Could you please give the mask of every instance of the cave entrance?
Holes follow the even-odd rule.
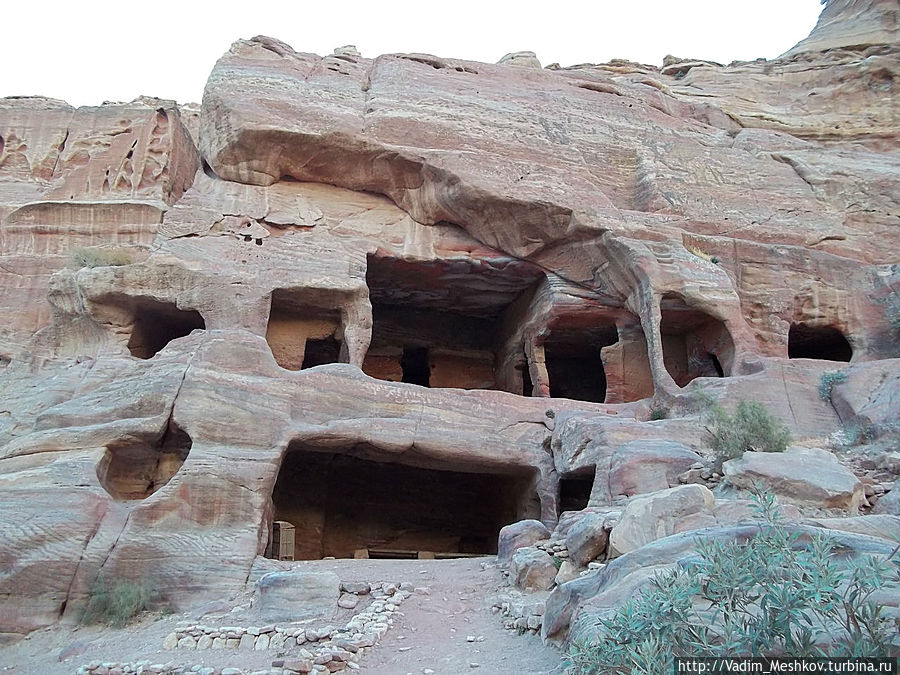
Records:
[[[266,334],[266,339],[279,366],[288,370],[300,370],[326,364],[340,362],[341,343],[339,339],[341,322],[339,310],[321,308],[307,302],[302,289],[275,289],[272,293],[270,311]]]
[[[668,294],[661,299],[661,312],[660,329],[665,367],[677,385],[681,388],[697,377],[724,377],[729,375],[734,355],[734,344],[724,323],[704,312],[687,306],[679,296]]]
[[[97,467],[96,472],[101,485],[115,500],[137,500],[147,498],[170,481],[182,466],[189,453],[192,443],[190,436],[174,424],[170,424],[165,433],[159,438],[150,442],[131,441],[122,441],[109,444]]]
[[[831,326],[825,326],[815,327],[800,323],[791,325],[788,338],[788,356],[792,359],[800,358],[848,362],[852,359],[852,348],[845,336],[837,329]]]
[[[508,309],[521,294],[531,289],[543,273],[532,265],[495,254],[494,258],[476,260],[461,257],[452,259],[417,261],[373,255],[368,258],[366,280],[369,289],[373,322],[371,343],[363,364],[363,371],[372,377],[389,381],[404,382],[435,388],[498,389],[495,371],[498,346],[502,336],[503,322]]]
[[[424,347],[404,347],[400,363],[402,372],[401,381],[407,383],[415,384],[426,387],[430,386],[430,376],[431,372],[429,354],[428,349]]]
[[[524,517],[533,517],[533,479],[530,474],[492,474],[429,468],[363,459],[349,454],[315,451],[292,443],[285,456],[273,490],[274,520],[290,522],[295,528],[294,559],[320,559],[327,556],[342,558],[363,557],[448,557],[477,554],[488,555],[496,553],[497,536],[502,527]]]
[[[607,321],[586,326],[555,326],[544,343],[544,354],[549,382],[550,397],[555,397],[602,403],[607,399],[607,378],[601,352],[604,347],[614,345],[618,340],[618,335],[615,325]]]
[[[560,514],[565,511],[579,511],[588,507],[596,472],[595,466],[559,479],[559,491],[558,510]]]
[[[134,306],[132,330],[127,346],[133,356],[143,359],[150,359],[165,347],[172,340],[189,335],[195,329],[205,330],[205,322],[200,313],[194,310],[180,310],[174,304],[147,299],[139,299]]]

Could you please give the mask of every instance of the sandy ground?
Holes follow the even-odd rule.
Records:
[[[492,602],[503,582],[499,571],[493,566],[494,558],[433,561],[423,560],[328,560],[297,563],[310,570],[333,570],[344,581],[369,581],[412,582],[415,586],[428,588],[428,594],[414,594],[399,608],[403,614],[372,651],[362,658],[360,673],[387,675],[423,674],[427,669],[438,675],[470,672],[479,675],[520,675],[561,673],[562,654],[557,650],[543,645],[538,637],[504,630],[499,616],[490,613]],[[0,647],[0,673],[44,675],[73,674],[80,665],[93,661],[133,662],[148,659],[155,663],[199,664],[216,667],[239,667],[249,670],[269,668],[279,652],[225,651],[164,651],[161,646],[164,638],[178,624],[188,620],[211,625],[259,625],[250,615],[218,613],[201,616],[194,613],[147,617],[125,628],[62,626],[36,632],[15,644]],[[475,636],[476,642],[466,641],[469,636]]]

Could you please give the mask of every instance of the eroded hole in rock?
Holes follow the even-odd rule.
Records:
[[[372,340],[362,368],[369,375],[383,380],[408,382],[433,387],[452,387],[468,389],[497,389],[498,385],[495,371],[498,348],[507,311],[519,296],[532,288],[543,273],[530,264],[503,257],[487,260],[460,259],[419,262],[369,255],[366,279],[373,310]]]
[[[138,500],[148,497],[165,485],[180,469],[189,453],[192,443],[190,436],[174,424],[170,424],[165,434],[155,441],[143,442],[133,440],[111,443],[98,464],[96,472],[100,483],[111,496],[118,500]]]
[[[427,387],[430,386],[430,362],[428,349],[421,347],[404,347],[402,354],[400,363],[402,372],[401,381]]]
[[[276,361],[283,369],[298,370],[340,361],[341,343],[339,339],[341,332],[339,309],[323,309],[315,305],[302,292],[288,289],[275,289],[272,294],[270,313],[266,338]]]
[[[578,511],[587,508],[593,487],[595,476],[595,467],[560,478],[559,483],[559,492],[558,509],[559,513],[566,511]]]
[[[607,387],[607,380],[601,353],[603,347],[615,344],[619,340],[615,325],[600,325],[575,331],[555,329],[544,345],[545,358],[549,381],[550,395],[556,397],[603,403],[606,399]]]
[[[528,473],[493,474],[429,468],[377,461],[339,453],[310,451],[305,446],[291,445],[285,456],[273,491],[274,519],[294,525],[295,559],[319,559],[323,557],[450,557],[461,554],[494,554],[500,528],[519,519],[539,515],[531,477]]]
[[[141,299],[134,305],[134,317],[132,331],[127,346],[133,356],[144,359],[152,358],[172,340],[189,335],[195,329],[205,330],[205,322],[200,313],[194,310],[180,310],[173,304],[153,300]]]
[[[845,336],[836,328],[829,326],[814,327],[803,324],[792,324],[789,332],[788,345],[788,358],[802,358],[849,362],[852,357],[852,348]]]
[[[734,355],[734,344],[724,323],[704,312],[687,306],[682,299],[674,295],[667,295],[662,297],[660,329],[665,368],[681,388],[697,377],[723,377],[729,375]]]

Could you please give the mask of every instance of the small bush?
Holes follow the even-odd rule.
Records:
[[[745,451],[782,452],[787,448],[791,440],[790,433],[782,423],[772,417],[766,408],[758,402],[741,400],[738,404],[733,415],[716,403],[711,410],[710,415],[711,427],[707,427],[711,435],[710,445],[715,452],[719,466],[725,461],[741,456]]]
[[[705,657],[770,656],[887,656],[891,651],[892,628],[873,599],[873,593],[900,584],[897,568],[884,558],[860,554],[841,569],[832,555],[839,547],[827,536],[816,536],[804,544],[780,522],[774,498],[767,494],[756,497],[762,521],[758,535],[746,541],[697,541],[697,558],[669,573],[656,576],[649,588],[631,598],[610,617],[599,620],[594,638],[573,643],[568,659],[573,674],[671,674],[675,656]]]
[[[650,408],[650,420],[654,420],[652,421],[667,419],[669,416],[669,410],[665,407],[660,406],[656,407],[657,406]]]
[[[77,268],[82,268],[86,267],[91,268],[107,266],[120,266],[127,265],[132,263],[132,258],[128,251],[121,249],[110,249],[96,248],[79,247],[70,249],[69,256],[72,264]]]
[[[831,437],[833,448],[837,450],[847,450],[853,447],[870,443],[879,437],[879,428],[874,424],[867,421],[857,421],[849,423]]]
[[[833,388],[838,385],[847,381],[847,373],[840,371],[830,371],[832,372],[823,373],[820,379],[818,390],[821,399],[830,402],[832,394]]]
[[[94,624],[101,623],[111,625],[122,625],[128,622],[140,613],[149,609],[151,590],[150,584],[145,581],[120,581],[111,583],[97,579],[91,589],[89,600],[81,618],[82,622],[88,624]]]

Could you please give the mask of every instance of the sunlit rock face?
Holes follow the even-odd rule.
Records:
[[[22,632],[76,615],[96,580],[149,577],[161,602],[189,605],[242,590],[256,556],[269,552],[273,521],[296,525],[295,557],[385,553],[495,553],[498,529],[525,518],[553,527],[562,509],[599,506],[673,485],[706,444],[692,404],[699,389],[726,403],[756,399],[789,425],[796,441],[823,438],[858,417],[876,428],[896,418],[900,308],[900,195],[895,82],[900,51],[888,20],[891,2],[830,1],[811,36],[778,60],[730,64],[669,58],[663,69],[626,62],[543,70],[532,56],[485,64],[418,54],[364,58],[349,51],[316,57],[264,36],[236,42],[212,69],[200,110],[154,99],[79,109],[45,98],[0,99],[0,510],[0,632]],[[817,392],[823,372],[848,371],[831,404]],[[365,502],[365,518],[351,519],[346,505]],[[650,408],[669,410],[669,419],[650,421]]]

